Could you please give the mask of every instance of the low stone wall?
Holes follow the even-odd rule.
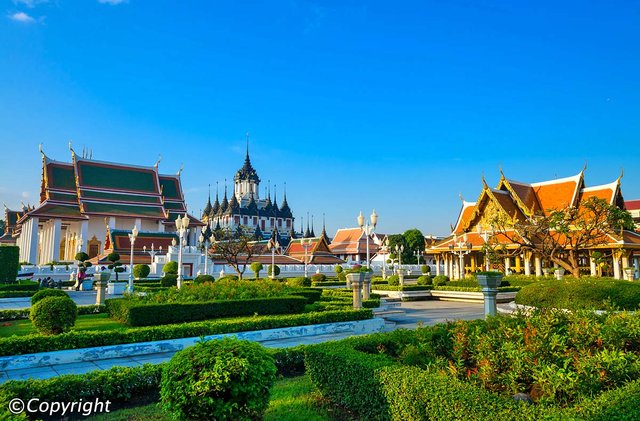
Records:
[[[375,290],[375,289],[371,292],[373,293],[398,299],[407,300],[432,299],[447,301],[476,302],[484,302],[484,298],[482,292],[450,291],[435,290],[423,291],[395,291]],[[501,292],[497,294],[497,303],[504,303],[512,301],[515,299],[516,292]]]

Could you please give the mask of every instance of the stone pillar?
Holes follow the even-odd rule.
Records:
[[[439,276],[440,274],[440,259],[439,255],[436,255],[434,261],[435,259],[436,272],[436,276]]]
[[[351,284],[353,291],[353,308],[356,309],[361,309],[362,307],[362,297],[361,293],[362,289],[362,282],[358,280],[353,280],[352,279]]]
[[[27,222],[29,235],[27,238],[28,248],[27,261],[31,263],[38,264],[38,255],[39,233],[38,225],[40,220],[36,217],[31,217]]]
[[[636,279],[640,278],[640,257],[638,256],[634,256],[634,258],[633,258],[636,275],[635,279]]]
[[[515,259],[515,270],[516,274],[519,274],[522,268],[521,267],[521,260],[520,256],[516,256]]]
[[[597,276],[597,269],[596,264],[594,260],[591,256],[591,253],[589,257],[590,269],[590,276],[594,277]]]
[[[89,239],[88,232],[88,220],[83,220],[80,224],[80,237],[83,241],[79,251],[81,251],[86,253],[87,251],[88,243]],[[74,250],[74,254],[75,256],[75,252],[78,250]]]
[[[543,275],[542,268],[542,264],[541,259],[539,255],[535,255],[534,259],[535,269],[535,273],[536,277],[540,277]]]
[[[158,221],[158,232],[165,232],[165,227],[162,221]]]
[[[510,267],[510,259],[509,257],[505,257],[504,262],[505,260],[505,275],[509,275]]]
[[[524,269],[526,277],[531,275],[531,254],[527,252],[524,257]]]
[[[448,276],[448,260],[446,255],[443,255],[443,269],[444,273],[442,273],[446,276]]]
[[[52,245],[53,249],[52,260],[55,261],[60,261],[60,253],[61,231],[61,219],[54,219],[53,222]]]
[[[615,249],[612,253],[613,265],[614,278],[617,279],[622,279],[622,272],[620,268],[619,254]]]

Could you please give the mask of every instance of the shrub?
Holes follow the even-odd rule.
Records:
[[[275,380],[276,368],[273,359],[264,347],[254,342],[227,338],[220,340],[202,342],[177,353],[166,365],[163,370],[161,384],[161,398],[164,409],[172,413],[176,419],[186,420],[237,419],[261,419],[269,403],[270,390]]]
[[[165,263],[163,267],[163,272],[166,274],[172,274],[177,275],[178,271],[178,263],[174,261],[170,261],[166,263]]]
[[[126,299],[111,299],[106,301],[107,309],[111,318],[133,326],[148,326],[213,319],[218,318],[244,316],[255,314],[289,314],[302,312],[307,301],[307,297],[295,297],[281,297],[203,302],[183,303],[157,303]]]
[[[347,280],[346,275],[346,274],[342,271],[337,274],[338,281],[342,283],[346,283]]]
[[[268,268],[268,276],[277,277],[280,273],[280,269],[278,265],[272,266],[273,265],[269,265]]]
[[[44,289],[35,293],[31,298],[31,304],[32,306],[42,299],[49,297],[63,297],[70,298],[68,294],[65,291],[56,289]]]
[[[336,265],[334,268],[334,272],[337,274],[339,274],[343,272],[343,267],[340,265]]]
[[[392,275],[387,277],[387,284],[390,286],[398,286],[400,283],[400,279],[398,275]]]
[[[436,286],[442,286],[446,285],[449,281],[449,277],[444,275],[438,275],[433,278],[433,285]]]
[[[524,287],[518,292],[515,299],[516,303],[526,305],[543,308],[560,308],[572,310],[586,309],[591,310],[597,309],[608,310],[614,309],[619,310],[635,310],[640,309],[640,284],[617,280],[604,280],[596,278],[588,278],[576,280],[552,280],[540,281]]]
[[[325,282],[327,279],[326,275],[319,273],[315,273],[317,274],[312,275],[311,280],[314,283],[321,282]]]
[[[138,279],[145,278],[150,274],[150,268],[148,265],[144,264],[139,264],[134,266],[133,271],[134,278]]]
[[[77,306],[69,297],[58,297],[50,296],[42,299],[32,306],[30,314],[30,318],[35,328],[42,334],[56,335],[69,330],[75,323],[77,312]]]
[[[0,292],[3,291],[38,291],[39,287],[38,282],[26,281],[28,282],[18,284],[14,284],[0,285]]]
[[[218,282],[223,281],[238,281],[239,279],[240,278],[236,275],[226,275],[219,278],[218,277]]]
[[[292,295],[305,297],[307,300],[307,304],[311,304],[319,300],[323,292],[319,289],[313,288],[307,288],[307,289],[296,291],[291,292]]]
[[[430,273],[430,267],[427,265],[422,265],[421,268],[421,272],[424,276],[425,275]]]
[[[198,275],[194,280],[194,284],[199,285],[197,284],[211,283],[215,282],[215,278],[211,275],[201,274],[203,275]]]
[[[12,283],[16,280],[20,266],[19,263],[19,247],[15,246],[4,246],[0,246],[0,282],[7,283]]]
[[[251,271],[254,273],[256,279],[259,278],[260,271],[263,269],[263,264],[259,262],[252,262],[250,266]]]
[[[161,279],[160,277],[160,283],[162,287],[173,287],[177,286],[177,279],[179,277],[175,274],[170,273],[166,273]]]
[[[290,278],[287,280],[287,284],[294,287],[311,287],[312,283],[310,278],[304,277],[297,277],[295,278]]]
[[[417,281],[417,285],[425,286],[434,284],[433,283],[433,281],[432,277],[427,275],[428,276],[422,276],[418,277]]]

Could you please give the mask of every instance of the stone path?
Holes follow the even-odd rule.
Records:
[[[389,331],[400,328],[413,329],[420,325],[431,325],[450,320],[466,320],[483,318],[483,305],[478,303],[453,302],[431,300],[425,301],[402,302],[400,306],[404,313],[385,315],[386,324],[385,331]],[[84,362],[49,366],[33,369],[23,369],[0,371],[0,383],[9,380],[19,380],[29,378],[43,379],[65,374],[81,374],[100,369],[108,369],[115,366],[137,366],[147,363],[159,363],[167,361],[173,356],[175,352],[168,352],[134,357],[127,357],[101,360],[93,362]],[[351,335],[349,332],[323,335],[283,339],[261,342],[264,346],[272,348],[292,347],[303,344],[310,344],[343,339]],[[91,301],[90,292],[73,292],[71,294],[76,302]]]
[[[0,299],[0,310],[8,310],[25,309],[30,307],[30,297],[18,297],[14,298],[6,298]],[[96,291],[77,291],[66,291],[77,305],[94,305],[96,301]],[[106,299],[113,298],[120,298],[122,295],[106,295]]]

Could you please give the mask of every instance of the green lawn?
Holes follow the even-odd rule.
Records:
[[[113,320],[109,318],[108,314],[105,313],[101,314],[82,315],[77,317],[75,326],[71,329],[77,331],[87,331],[122,330],[130,328],[119,322]],[[30,320],[20,320],[5,322],[0,322],[0,337],[7,337],[13,335],[19,336],[37,333]]]
[[[291,378],[278,379],[271,390],[271,400],[264,417],[265,421],[295,421],[300,420],[311,421],[348,420],[352,419],[346,414],[333,408],[321,399],[321,395],[316,391],[307,375]],[[90,418],[91,420],[100,421],[166,421],[172,420],[171,416],[163,411],[158,403],[144,406],[120,410]]]

